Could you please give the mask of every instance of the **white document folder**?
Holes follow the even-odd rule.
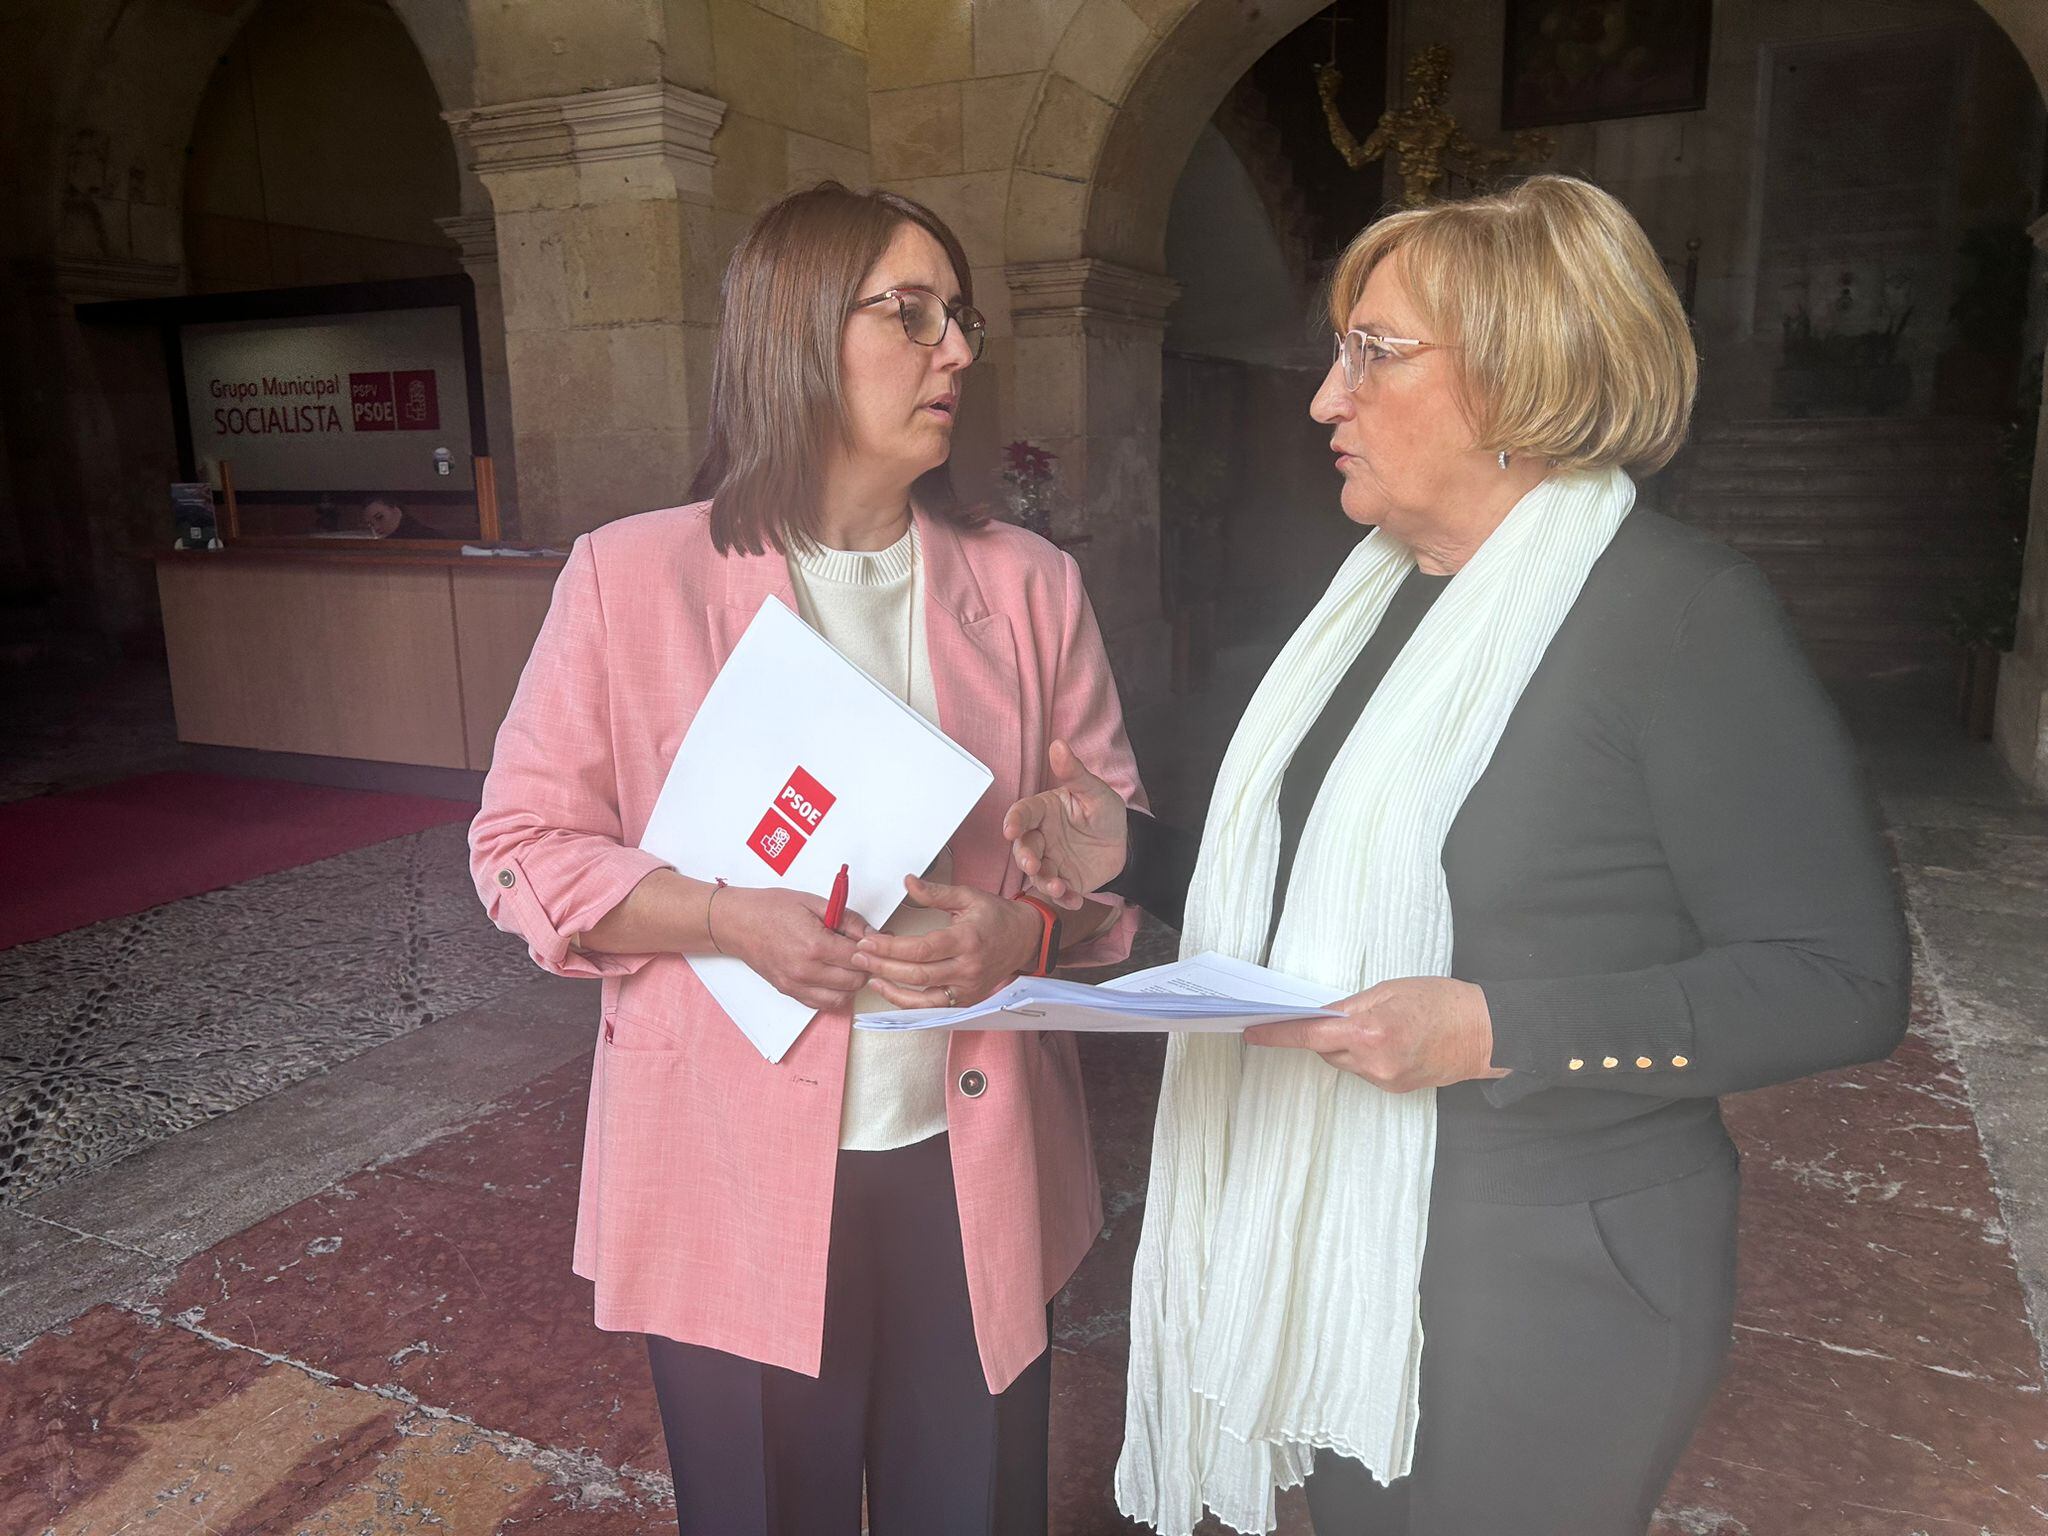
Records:
[[[766,599],[710,687],[673,761],[640,843],[686,876],[744,887],[786,887],[825,897],[842,863],[849,868],[848,908],[879,928],[904,900],[904,876],[923,873],[993,781],[992,771],[851,662],[773,596]],[[688,961],[718,1003],[769,1061],[779,1061],[815,1015],[815,1010],[781,993],[739,959],[691,955]]]

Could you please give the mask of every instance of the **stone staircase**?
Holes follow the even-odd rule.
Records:
[[[1660,509],[1731,544],[1752,558],[1772,581],[1823,676],[1835,680],[1948,669],[1956,657],[1942,624],[1950,600],[1984,572],[1994,549],[1998,425],[1960,417],[1701,421],[1657,498]]]

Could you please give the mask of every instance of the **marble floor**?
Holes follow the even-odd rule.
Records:
[[[489,928],[453,907],[412,988],[433,990],[432,1016],[324,1059],[315,1052],[242,1107],[139,1141],[131,1154],[51,1169],[0,1216],[0,1531],[91,1536],[120,1532],[619,1533],[663,1530],[670,1485],[639,1344],[590,1327],[588,1287],[568,1267],[594,993],[493,964]],[[1745,1152],[1741,1308],[1729,1378],[1665,1500],[1656,1536],[2003,1536],[2048,1530],[2048,1420],[2039,1329],[2048,1279],[2048,807],[2022,800],[1981,748],[1956,742],[1922,712],[1853,704],[1912,908],[1919,976],[1912,1037],[1890,1061],[1729,1100],[1727,1117]],[[1126,1282],[1140,1221],[1159,1045],[1131,1038],[1083,1043],[1108,1216],[1105,1234],[1055,1311],[1054,1531],[1063,1536],[1129,1531],[1107,1495],[1121,1415]],[[358,879],[388,896],[411,862],[393,853]],[[94,1029],[151,1038],[116,1002]],[[1288,1503],[1283,1532],[1307,1531],[1298,1500]],[[380,992],[347,1005],[375,1019]],[[264,1042],[240,1040],[224,1049],[258,1057]],[[46,1022],[40,1041],[76,1039]]]

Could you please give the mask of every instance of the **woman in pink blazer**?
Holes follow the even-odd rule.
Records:
[[[707,454],[689,505],[621,519],[577,540],[500,734],[471,839],[473,877],[489,911],[548,971],[603,980],[573,1262],[595,1285],[598,1326],[647,1334],[684,1534],[857,1533],[864,1491],[874,1533],[1044,1530],[1050,1302],[1091,1244],[1102,1217],[1072,1037],[1000,1032],[885,1036],[850,1030],[857,1008],[966,1003],[1043,962],[1053,917],[1021,891],[1001,824],[1005,806],[1044,787],[1049,742],[1064,739],[1130,799],[1142,796],[1096,623],[1072,560],[1037,536],[960,508],[946,470],[962,378],[983,343],[961,246],[934,214],[905,198],[826,184],[771,207],[738,246],[725,278]],[[858,914],[828,932],[819,901],[797,892],[729,886],[636,848],[671,760],[713,678],[765,596],[776,595],[994,771],[994,783],[894,919],[878,951]],[[779,1064],[768,1064],[700,985],[685,955],[731,954],[819,1013]],[[1066,917],[1061,964],[1109,963],[1127,954],[1136,914],[1110,901]]]

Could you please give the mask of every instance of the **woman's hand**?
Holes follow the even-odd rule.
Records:
[[[1005,814],[1004,835],[1012,841],[1014,861],[1041,894],[1066,909],[1077,910],[1085,897],[1121,872],[1127,856],[1127,810],[1121,795],[1084,766],[1062,740],[1050,743],[1048,762],[1056,782],[1054,788],[1019,800]]]
[[[1356,1074],[1392,1093],[1509,1075],[1491,1065],[1493,1043],[1491,1022],[1483,990],[1474,984],[1437,976],[1389,980],[1332,1005],[1344,1016],[1253,1025],[1243,1033],[1247,1043],[1272,1047],[1297,1047],[1316,1051],[1331,1065]]]
[[[728,887],[715,891],[708,912],[708,930],[719,952],[743,961],[783,994],[822,1011],[846,1010],[868,977],[854,963],[855,944],[870,932],[867,923],[848,909],[836,934],[824,926],[825,901],[797,890]]]
[[[872,979],[876,990],[898,1008],[960,1007],[980,1001],[1020,973],[1036,957],[1042,933],[1042,916],[1025,905],[967,886],[929,883],[910,876],[905,885],[914,904],[949,913],[948,927],[910,937],[873,931],[857,946],[855,961]]]

